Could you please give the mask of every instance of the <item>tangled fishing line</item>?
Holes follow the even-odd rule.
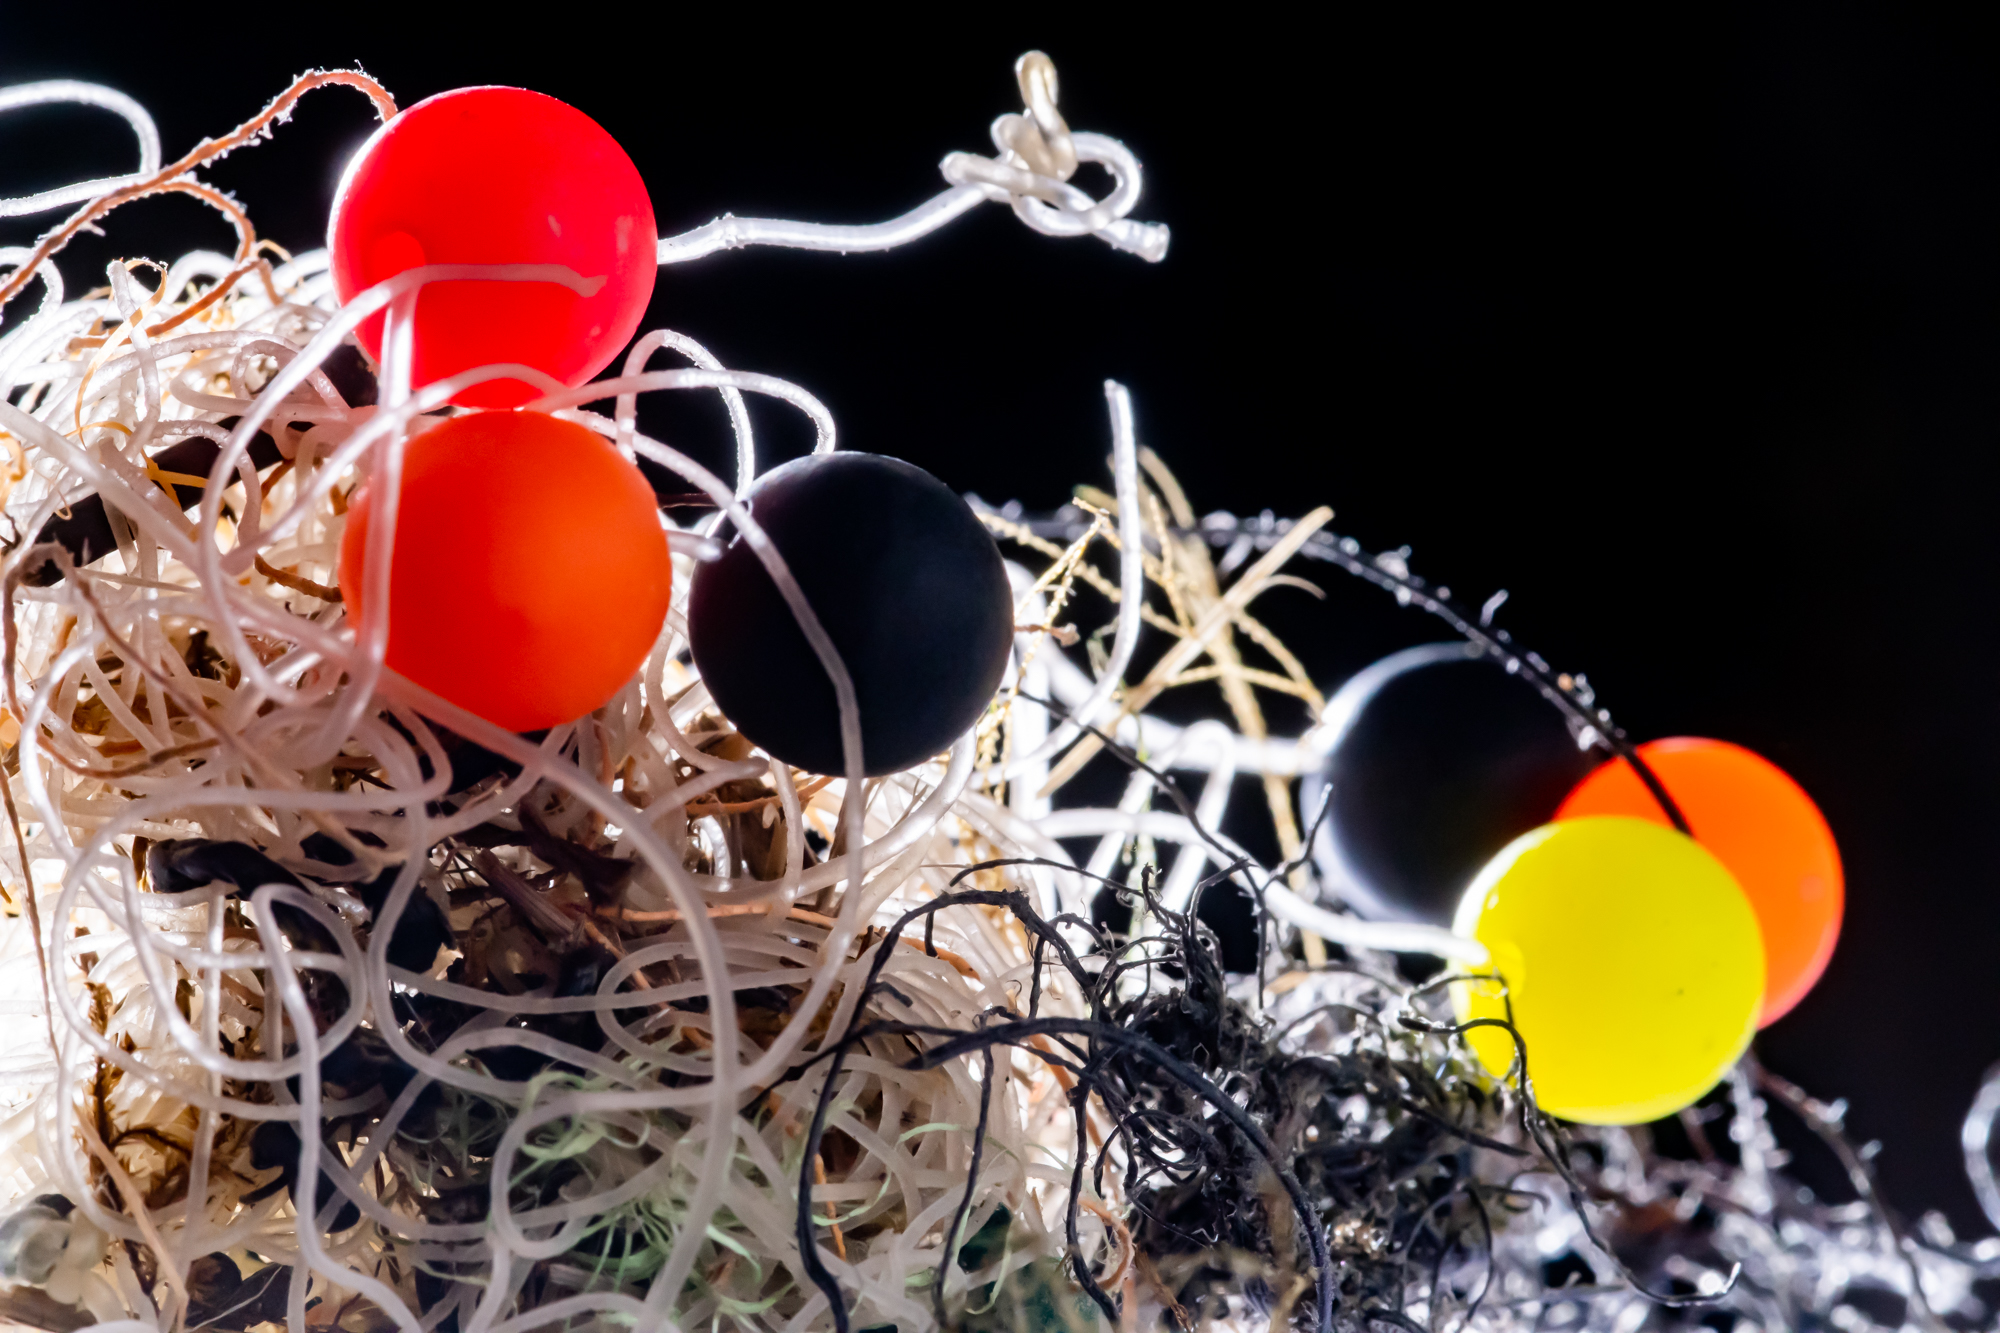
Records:
[[[1435,928],[1361,922],[1318,877],[1291,784],[1320,760],[1321,731],[1274,737],[1259,697],[1325,708],[1307,670],[1251,610],[1313,560],[1377,582],[1538,684],[1590,745],[1625,746],[1581,679],[1558,675],[1389,555],[1370,557],[1326,522],[1198,518],[1111,384],[1112,485],[1051,516],[982,507],[1017,589],[1015,659],[983,720],[944,757],[863,782],[851,688],[842,694],[848,776],[806,775],[761,754],[710,703],[676,609],[643,671],[604,709],[533,739],[497,730],[385,669],[383,622],[349,625],[333,576],[349,492],[364,474],[393,494],[407,440],[468,385],[524,369],[492,366],[411,391],[407,351],[416,291],[430,281],[582,282],[568,270],[520,266],[415,269],[336,306],[324,254],[276,253],[194,169],[267,133],[311,87],[346,83],[395,108],[364,75],[310,74],[254,121],[166,166],[143,108],[83,84],[0,91],[0,107],[81,100],[125,115],[142,144],[137,173],[0,203],[0,216],[83,205],[33,248],[0,251],[0,306],[40,282],[41,303],[0,332],[0,443],[5,443],[5,923],[0,925],[0,1166],[12,1210],[0,1224],[0,1315],[42,1327],[516,1331],[548,1327],[1019,1329],[1228,1325],[1419,1329],[1982,1326],[2000,1247],[1893,1220],[1831,1109],[1748,1063],[1687,1124],[1685,1152],[1642,1130],[1569,1130],[1540,1115],[1524,1078],[1485,1076],[1451,1023],[1442,980],[1409,982],[1391,950],[1479,968],[1481,948]],[[883,249],[998,199],[1038,230],[1161,258],[1166,229],[1132,220],[1140,168],[1116,141],[1067,130],[1043,56],[1020,67],[1027,112],[995,122],[996,157],[950,156],[945,193],[893,223],[847,228],[728,217],[659,246],[663,263],[748,244]],[[619,377],[538,401],[680,476],[751,540],[811,635],[812,611],[739,500],[758,471],[745,392],[792,404],[834,448],[832,416],[797,385],[724,367],[692,338],[661,329],[638,340]],[[167,189],[207,199],[237,227],[237,253],[112,264],[106,286],[71,299],[52,260],[66,240],[124,201]],[[718,391],[734,428],[738,476],[726,482],[635,427],[638,393]],[[1785,1180],[1765,1107],[1774,1098],[1827,1137],[1852,1170],[1856,1202],[1824,1204]],[[1221,833],[1237,776],[1258,777],[1282,864],[1264,867]],[[1163,694],[1214,686],[1218,717],[1179,727],[1148,711]],[[1113,807],[1065,798],[1098,753],[1129,774]],[[697,560],[714,549],[709,518],[667,523],[673,546]],[[1067,183],[1079,160],[1104,163],[1116,186],[1099,202]],[[1214,902],[1248,920],[1249,958],[1228,957]],[[380,377],[350,334],[387,311]],[[1073,621],[1104,617],[1079,654]],[[690,367],[647,370],[662,349]]]

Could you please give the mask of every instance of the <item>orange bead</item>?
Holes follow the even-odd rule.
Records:
[[[1790,1010],[1818,980],[1834,951],[1843,912],[1844,882],[1837,846],[1823,815],[1805,791],[1783,771],[1751,751],[1726,742],[1696,738],[1670,738],[1646,743],[1637,750],[1681,809],[1695,838],[1731,871],[1750,900],[1764,937],[1767,982],[1758,1026],[1766,1026]],[[1627,815],[1666,825],[1670,820],[1627,762],[1616,758],[1597,769],[1572,792],[1554,816],[1558,821],[1596,815]]]
[[[671,560],[654,493],[642,474],[606,440],[586,427],[535,412],[496,411],[448,419],[408,443],[391,573],[388,667],[450,701],[513,732],[571,722],[607,702],[640,668],[658,637],[670,600]],[[350,621],[359,622],[372,496],[364,488],[350,507],[340,554],[340,581]]]

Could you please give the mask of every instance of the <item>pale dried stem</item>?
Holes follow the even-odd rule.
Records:
[[[384,123],[397,113],[395,101],[380,84],[357,70],[332,70],[304,74],[257,115],[221,138],[205,139],[180,159],[150,176],[89,201],[40,239],[25,261],[0,284],[0,309],[29,284],[40,265],[55,255],[84,228],[125,203],[148,196],[172,192],[189,193],[218,208],[230,219],[239,234],[238,264],[251,260],[256,242],[246,214],[227,197],[200,182],[180,179],[196,168],[220,158],[266,133],[275,123],[288,117],[292,108],[304,93],[322,86],[341,85],[357,88],[370,98]]]

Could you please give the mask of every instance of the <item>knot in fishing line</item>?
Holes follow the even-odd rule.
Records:
[[[1004,114],[992,123],[990,134],[997,151],[994,158],[956,151],[943,158],[940,170],[951,184],[978,186],[990,201],[1007,202],[1022,221],[1041,234],[1059,237],[1091,235],[1155,263],[1164,257],[1171,237],[1167,226],[1128,219],[1142,192],[1142,170],[1136,157],[1120,142],[1103,135],[1071,130],[1057,108],[1058,80],[1053,61],[1041,51],[1030,51],[1017,60],[1015,70],[1025,112]],[[1113,187],[1103,199],[1095,198],[1070,182],[1081,163],[1096,162],[1112,177]]]
[[[994,141],[1006,151],[1010,150],[1036,173],[1066,182],[1074,174],[1079,161],[1069,128],[1057,109],[1058,83],[1053,61],[1041,51],[1030,51],[1017,60],[1015,72],[1027,113],[1002,115],[993,123]]]

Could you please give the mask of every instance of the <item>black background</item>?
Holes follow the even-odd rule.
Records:
[[[905,456],[960,489],[1052,507],[1075,481],[1104,481],[1104,377],[1132,386],[1144,437],[1178,470],[1198,508],[1299,513],[1322,501],[1370,548],[1411,544],[1416,569],[1472,598],[1512,590],[1501,621],[1560,668],[1585,671],[1633,735],[1718,735],[1771,755],[1816,795],[1840,838],[1849,876],[1848,925],[1824,984],[1758,1042],[1766,1062],[1825,1096],[1850,1097],[1855,1134],[1886,1141],[1879,1165],[1892,1202],[1985,1233],[1958,1159],[1957,1122],[2000,1047],[1993,639],[1994,521],[2000,64],[1979,32],[1844,6],[1742,11],[1726,22],[1640,18],[1500,28],[1425,9],[1393,31],[1330,21],[1311,29],[1245,10],[1131,35],[1048,20],[948,32],[923,19],[789,30],[769,15],[690,30],[679,8],[570,7],[509,31],[495,10],[429,29],[405,5],[315,8],[311,23],[202,31],[198,14],[67,6],[59,24],[10,5],[0,82],[68,75],[121,86],[152,109],[169,159],[254,113],[299,70],[360,62],[404,103],[469,82],[529,85],[579,105],[623,141],[649,182],[663,234],[722,213],[870,222],[940,189],[935,163],[948,149],[987,151],[987,121],[1016,107],[1010,62],[1032,45],[1055,56],[1071,125],[1125,138],[1149,169],[1139,216],[1173,225],[1173,252],[1155,267],[1090,240],[1047,240],[992,205],[926,242],[884,257],[741,252],[662,272],[650,320],[696,335],[731,365],[786,376],[830,404],[847,445]],[[263,234],[297,250],[319,244],[337,172],[373,122],[356,93],[311,94],[290,126],[202,174],[239,195]],[[131,168],[132,136],[111,115],[70,107],[0,116],[0,195]],[[1383,652],[1436,634],[1368,589],[1333,585],[1326,603],[1279,591],[1265,608],[1328,686]],[[96,284],[111,256],[229,248],[228,227],[185,198],[135,204],[65,256],[72,292]],[[705,407],[651,407],[647,425],[720,465],[720,415]],[[761,411],[769,458],[808,447],[794,418]],[[0,245],[31,239],[41,218],[0,222]]]

